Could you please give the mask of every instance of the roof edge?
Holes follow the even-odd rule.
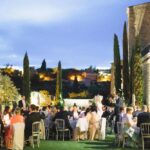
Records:
[[[130,6],[127,7],[130,8],[137,6],[140,6],[148,4],[150,4],[150,2],[146,2],[144,3],[138,4]]]

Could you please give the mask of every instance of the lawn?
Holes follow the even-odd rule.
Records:
[[[74,141],[50,141],[52,140],[46,141],[41,141],[40,147],[39,150],[102,150],[100,149],[105,150],[131,150],[131,148],[127,148],[121,149],[123,148],[117,148],[117,146],[115,146],[114,140],[114,136],[110,135],[108,136],[107,136],[106,140],[102,141],[103,140],[99,141],[92,141],[94,142],[86,141],[78,141],[80,142]],[[32,150],[32,147],[27,147],[26,145],[25,150]],[[37,149],[37,147],[33,148],[36,149]]]

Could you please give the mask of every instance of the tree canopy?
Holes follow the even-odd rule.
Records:
[[[10,77],[6,76],[8,75],[2,75],[0,72],[0,103],[8,103],[12,101],[16,101],[19,95],[17,88],[15,87],[13,82],[11,81]]]

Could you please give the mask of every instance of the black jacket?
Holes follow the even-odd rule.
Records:
[[[144,123],[150,123],[150,113],[148,112],[142,112],[144,113],[140,113],[137,118],[137,125],[139,128],[141,124]]]

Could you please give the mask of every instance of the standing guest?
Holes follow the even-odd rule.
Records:
[[[110,111],[108,111],[107,106],[104,106],[103,104],[102,108],[103,112],[102,117],[108,119],[109,115],[110,115]]]
[[[3,135],[4,131],[4,125],[2,119],[1,112],[0,114],[0,122],[1,130],[0,135],[4,136]]]
[[[125,114],[125,108],[124,107],[120,107],[119,112],[120,113],[116,114],[115,122],[114,131],[116,135],[117,133],[117,122],[122,122],[123,118]]]
[[[89,139],[93,141],[95,137],[97,131],[99,130],[100,126],[99,127],[100,122],[100,118],[97,112],[97,108],[94,104],[92,107],[91,105],[91,114],[90,112],[91,116],[89,122]]]
[[[9,126],[10,125],[11,111],[9,106],[6,106],[4,110],[3,117],[3,119],[5,127]]]
[[[120,108],[122,104],[121,102],[120,93],[118,92],[115,96],[115,106],[114,111],[115,115],[118,115],[119,113]]]
[[[97,114],[98,112],[100,119],[103,113],[102,106],[102,104],[103,96],[102,96],[98,94],[99,95],[97,95],[94,97],[95,103],[97,107]]]
[[[25,111],[26,109],[26,103],[25,96],[23,95],[21,100],[19,101],[18,106],[19,107],[23,110]]]
[[[114,107],[115,106],[114,99],[114,95],[110,94],[112,95],[109,95],[108,99],[106,100],[106,104],[105,105],[110,107]]]
[[[4,141],[6,145],[6,147],[9,147],[7,148],[12,147],[12,142],[9,141],[8,138],[10,125],[11,113],[10,107],[8,106],[6,106],[4,110],[3,117],[4,126],[5,130]]]

